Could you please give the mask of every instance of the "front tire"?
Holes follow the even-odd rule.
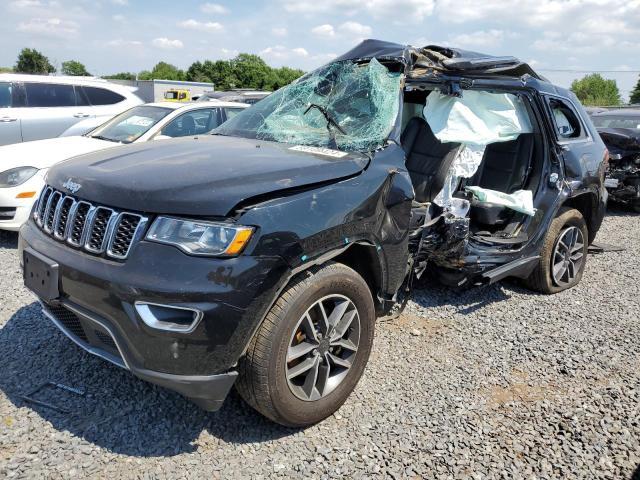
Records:
[[[573,287],[579,283],[582,277],[586,262],[588,250],[588,230],[582,214],[577,210],[563,207],[551,224],[544,239],[543,246],[541,250],[539,263],[534,271],[524,283],[531,289],[547,294],[554,294]]]
[[[240,362],[240,377],[236,385],[239,393],[246,402],[266,417],[285,426],[300,427],[317,423],[334,413],[347,399],[363,374],[373,344],[375,317],[374,303],[368,285],[359,274],[347,266],[337,263],[329,263],[320,267],[314,267],[297,278],[284,291],[269,312],[253,338],[246,354]]]

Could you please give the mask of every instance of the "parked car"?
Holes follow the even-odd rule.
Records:
[[[451,286],[487,285],[512,275],[542,293],[555,293],[577,285],[584,271],[588,247],[598,232],[605,209],[604,171],[606,148],[573,93],[550,84],[527,65],[512,57],[497,57],[436,46],[417,48],[369,39],[331,63],[312,72],[235,116],[208,136],[142,144],[78,157],[53,167],[32,218],[21,230],[19,243],[26,285],[40,298],[45,314],[78,345],[150,382],[176,390],[207,410],[218,410],[233,385],[250,405],[272,420],[293,427],[315,423],[334,413],[352,392],[363,373],[372,348],[376,316],[391,310],[410,289],[413,279],[429,270]]]
[[[233,89],[228,91],[222,91],[206,92],[193,100],[200,102],[215,100],[246,103],[249,104],[254,104],[270,95],[273,92],[247,89]]]
[[[45,177],[49,167],[59,162],[81,154],[109,149],[132,143],[140,143],[152,140],[199,135],[209,132],[235,114],[248,106],[244,104],[217,102],[217,104],[185,104],[162,102],[133,107],[84,135],[28,142],[0,147],[0,229],[17,231],[28,218],[33,206],[45,183]]]
[[[60,135],[62,137],[84,135],[92,130],[105,123],[103,119],[93,118],[89,118],[75,124]],[[220,108],[224,115],[224,122],[250,105],[236,102],[228,102],[216,100],[213,100],[207,107],[209,108],[213,107]],[[181,104],[180,105],[171,108],[179,108]],[[163,104],[166,102],[161,102],[159,103]]]
[[[15,74],[0,74],[0,145],[4,145],[16,143],[56,137],[76,122],[86,118],[103,117],[105,122],[108,118],[143,102],[134,93],[135,89],[110,83],[105,80],[88,77],[61,77]]]
[[[605,184],[613,201],[632,207],[635,211],[640,213],[640,109],[617,109],[603,112],[593,115],[592,119],[598,131],[609,151],[609,164]]]
[[[601,107],[585,107],[585,110],[589,116],[592,116],[599,113],[608,111],[606,110],[608,109]]]

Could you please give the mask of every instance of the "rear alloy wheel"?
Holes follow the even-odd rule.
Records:
[[[343,404],[354,389],[363,373],[372,347],[375,321],[375,308],[369,287],[363,278],[351,268],[339,263],[329,263],[319,267],[313,267],[293,280],[276,301],[256,333],[239,365],[239,377],[236,388],[246,402],[265,416],[285,426],[300,427],[317,423],[332,414]]]
[[[580,228],[573,226],[569,226],[561,232],[555,246],[552,258],[552,274],[555,285],[562,287],[566,287],[573,284],[577,276],[582,270],[583,264],[585,260],[584,252],[584,237]]]
[[[524,283],[530,288],[546,294],[557,293],[566,289],[571,288],[579,283],[582,277],[587,260],[588,238],[588,230],[582,214],[577,210],[563,207],[551,224],[545,236],[540,253],[540,259],[534,271]]]

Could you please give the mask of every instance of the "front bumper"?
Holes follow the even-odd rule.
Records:
[[[137,377],[181,393],[209,411],[219,408],[237,377],[236,366],[257,327],[288,277],[289,268],[280,257],[260,257],[242,256],[230,259],[205,258],[188,256],[174,247],[142,241],[132,247],[129,258],[124,262],[118,262],[79,251],[55,240],[42,232],[30,221],[21,230],[19,245],[20,255],[28,247],[59,264],[59,297],[44,306],[45,312],[63,332],[84,349],[129,370]],[[185,333],[160,330],[151,327],[142,321],[135,308],[136,301],[186,307],[202,311],[202,319],[192,332]]]
[[[44,177],[47,170],[40,170],[36,175],[23,184],[17,187],[7,188],[0,188],[0,230],[18,231],[22,225],[26,223],[30,216],[31,211],[44,185]],[[17,198],[17,196],[27,192],[35,192],[31,198]]]

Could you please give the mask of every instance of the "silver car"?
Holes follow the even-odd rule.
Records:
[[[103,118],[102,122],[132,107],[144,102],[133,93],[134,89],[96,78],[84,77],[64,77],[12,74],[0,74],[0,145],[57,137],[74,124],[82,120],[92,118]]]

